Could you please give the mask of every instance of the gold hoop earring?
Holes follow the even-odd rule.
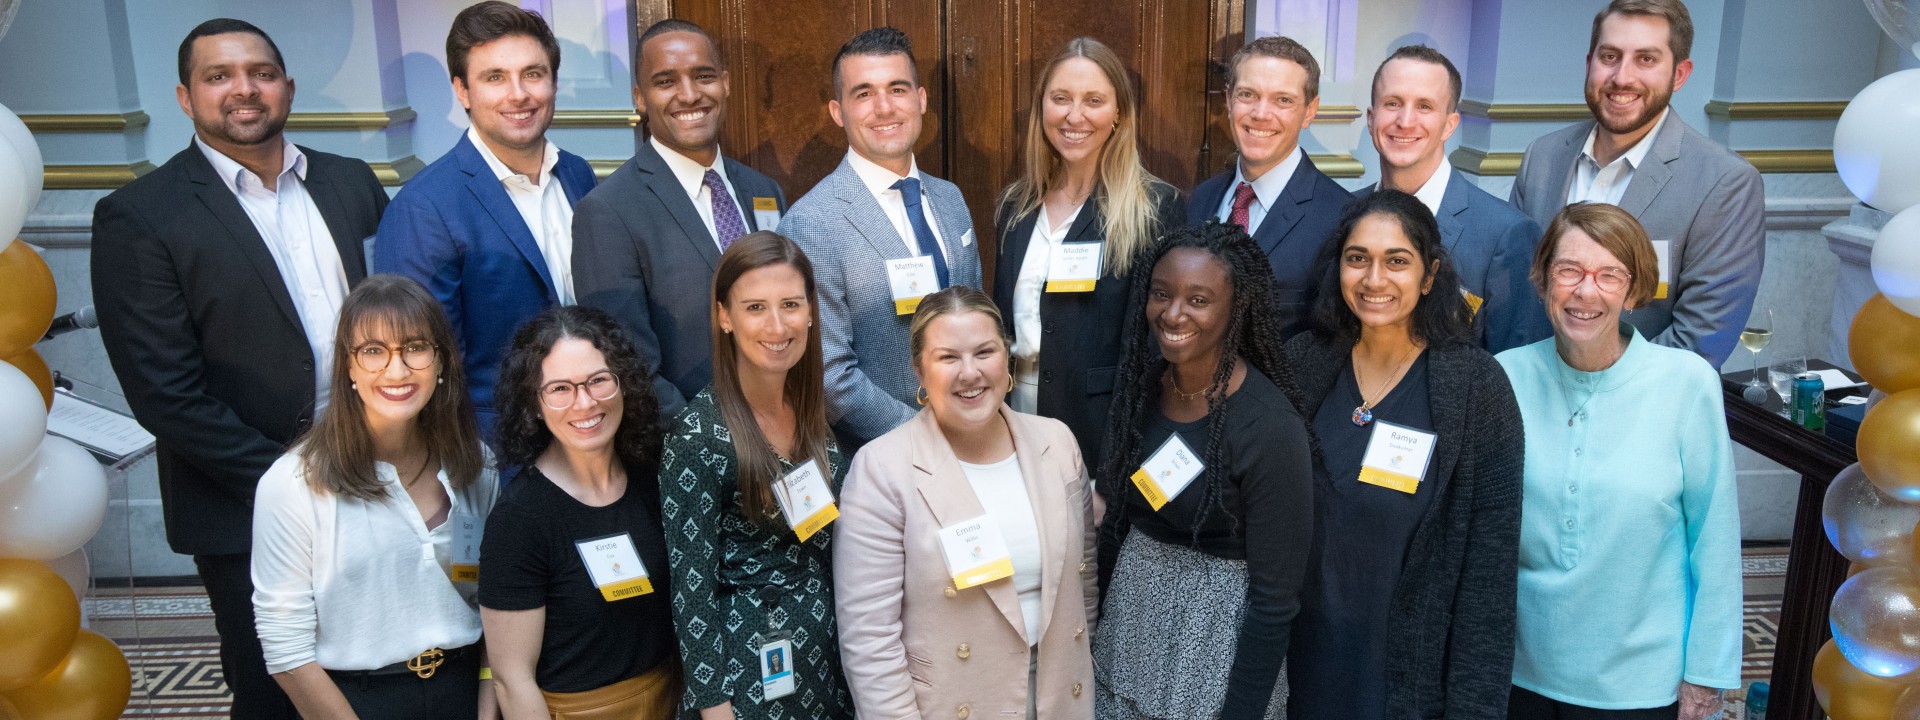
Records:
[[[917,387],[915,399],[918,405],[925,406],[928,402],[929,396],[924,386]]]
[[[1014,376],[1010,374],[1009,377],[1009,385],[1007,389],[1007,393],[1010,394],[1014,392],[1016,384],[1016,381]]]

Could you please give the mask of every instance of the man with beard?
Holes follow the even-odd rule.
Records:
[[[706,292],[722,252],[744,233],[774,229],[786,207],[785,194],[775,181],[720,153],[719,142],[729,94],[729,77],[715,43],[701,27],[682,19],[660,20],[641,34],[633,91],[635,106],[644,117],[648,138],[631,158],[578,203],[575,209],[573,271],[580,303],[604,309],[624,321],[655,375],[653,385],[663,416],[671,417],[712,380],[710,323],[712,304]]]
[[[1672,93],[1685,85],[1693,66],[1689,56],[1694,28],[1681,0],[1614,0],[1593,20],[1584,96],[1596,119],[1543,136],[1527,148],[1510,200],[1544,227],[1566,203],[1597,202],[1619,205],[1640,220],[1654,244],[1659,259],[1660,285],[1653,302],[1625,314],[1625,319],[1655,343],[1697,352],[1718,368],[1733,349],[1749,313],[1761,275],[1764,256],[1764,193],[1760,174],[1740,156],[1700,134],[1668,110]]]
[[[366,276],[363,244],[376,228],[388,198],[366,163],[295,146],[282,135],[295,89],[274,41],[250,23],[226,18],[204,21],[179,46],[177,100],[196,128],[193,142],[164,165],[107,196],[94,209],[91,281],[106,351],[134,416],[156,436],[158,473],[168,542],[175,552],[191,555],[206,587],[221,644],[221,669],[233,696],[233,718],[296,718],[294,707],[267,672],[254,625],[250,571],[251,517],[257,479],[323,411],[332,377],[334,329],[348,287]]]

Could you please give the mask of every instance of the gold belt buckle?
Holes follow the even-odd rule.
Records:
[[[421,679],[430,679],[445,660],[445,652],[436,647],[423,652],[408,661],[407,667]]]

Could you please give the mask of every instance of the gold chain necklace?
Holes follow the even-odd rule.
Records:
[[[1210,383],[1201,390],[1190,393],[1183,391],[1172,378],[1171,369],[1170,367],[1167,373],[1163,374],[1163,384],[1171,388],[1176,395],[1184,401],[1189,401],[1204,394],[1213,388],[1214,384]]]

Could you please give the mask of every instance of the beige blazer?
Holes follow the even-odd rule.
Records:
[[[937,530],[982,515],[983,509],[930,411],[922,410],[908,422],[868,444],[856,456],[846,478],[834,540],[834,580],[843,665],[859,716],[865,720],[929,719],[1018,720],[1027,717],[1029,652],[1039,652],[1034,688],[1039,719],[1084,720],[1092,718],[1094,684],[1089,642],[1097,611],[1095,534],[1087,475],[1072,434],[1061,422],[1003,408],[1040,534],[1044,556],[1039,641],[1031,650],[1019,601],[1010,578],[956,591],[937,537]]]

